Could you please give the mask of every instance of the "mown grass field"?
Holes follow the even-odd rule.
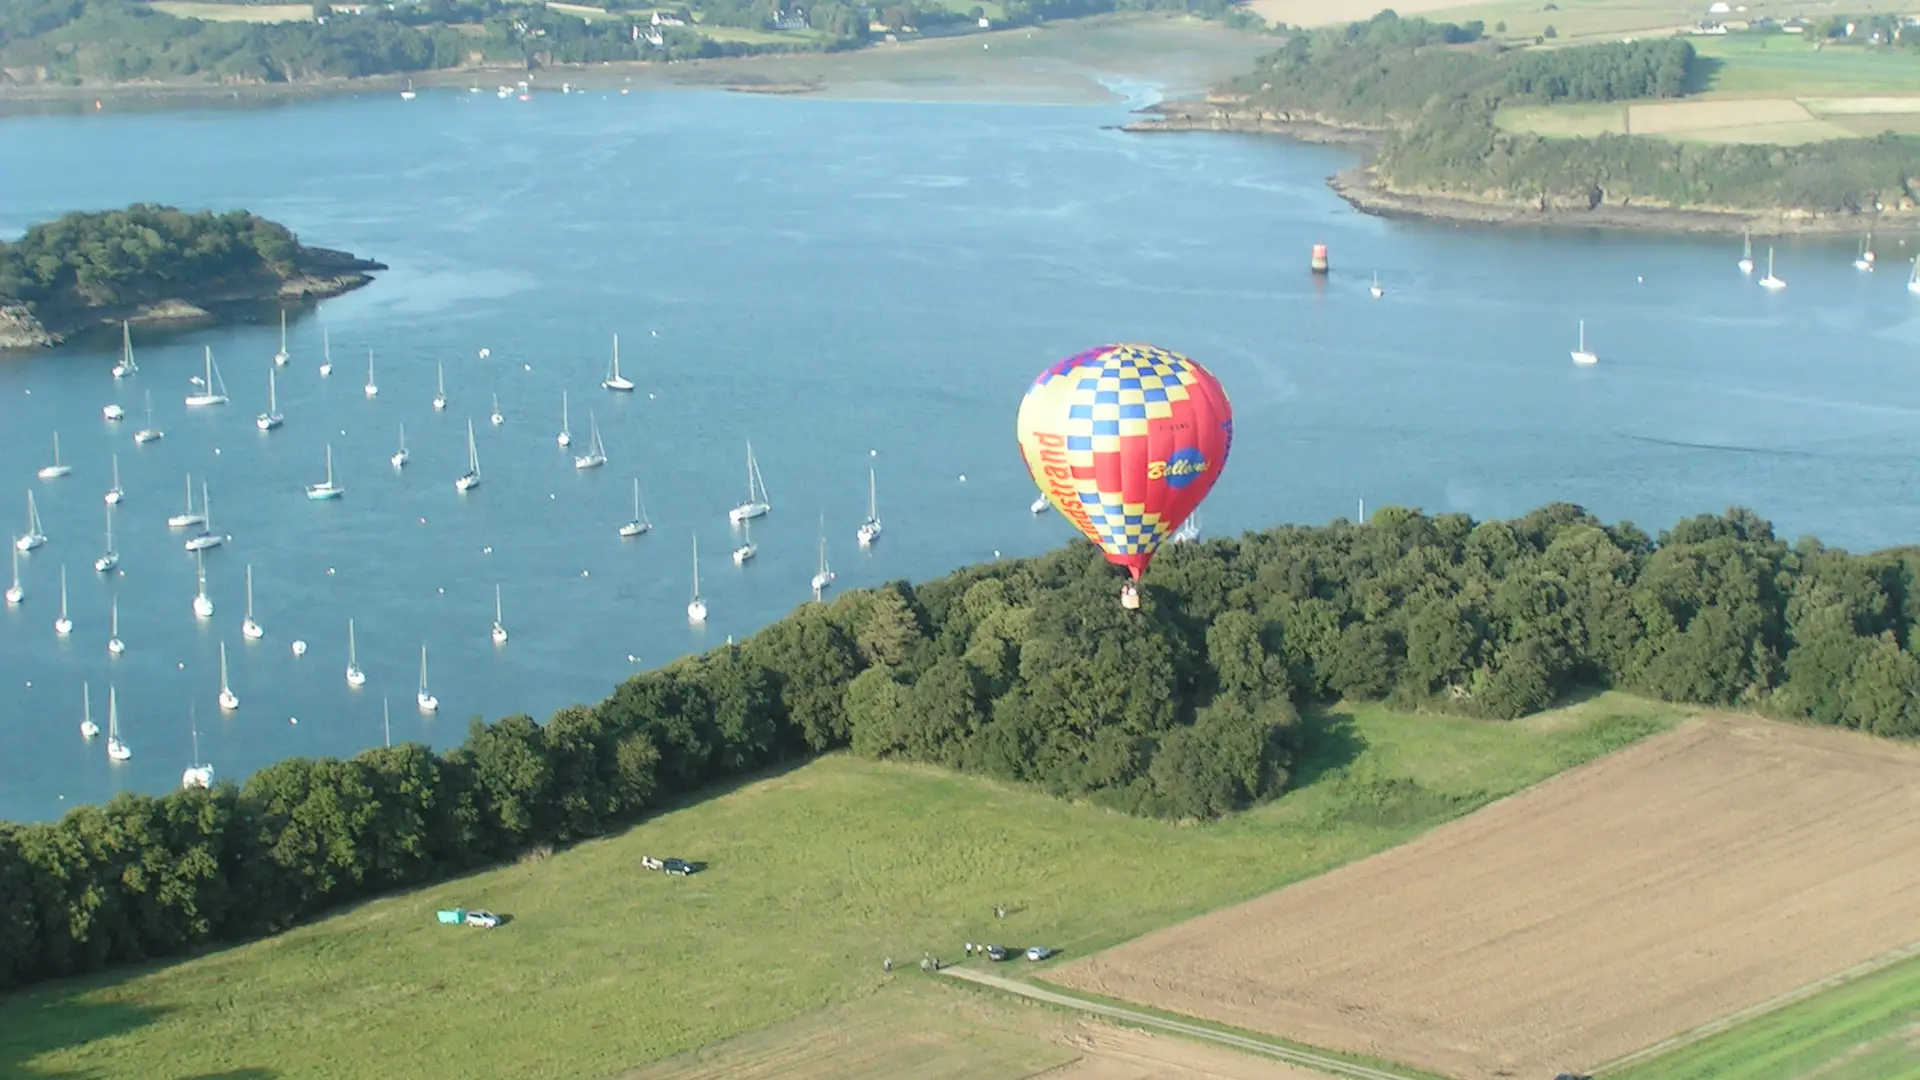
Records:
[[[1691,38],[1701,62],[1694,92],[1779,97],[1920,94],[1920,55],[1908,52],[1876,52],[1862,48],[1836,45],[1817,49],[1801,35],[1773,34]]]
[[[155,0],[150,6],[173,17],[218,21],[269,23],[312,20],[312,8],[308,3],[251,5],[193,0]]]
[[[1913,958],[1732,1028],[1709,1039],[1607,1075],[1607,1080],[1798,1080],[1817,1076],[1823,1080],[1915,1080],[1920,1077],[1920,958]]]
[[[624,833],[552,856],[362,906],[278,937],[168,965],[39,989],[0,1001],[0,1075],[116,1077],[601,1077],[878,992],[887,981],[879,961],[889,954],[910,970],[925,950],[954,956],[965,939],[1048,944],[1078,956],[1372,853],[1678,720],[1675,709],[1610,694],[1517,725],[1405,716],[1370,707],[1318,716],[1315,754],[1298,768],[1298,791],[1229,821],[1199,826],[1138,820],[936,770],[832,757],[665,812]],[[494,932],[438,926],[433,911],[456,905],[490,908],[513,918]],[[705,860],[707,872],[680,880],[639,869],[641,854]],[[1004,924],[991,915],[996,902],[1011,908]]]

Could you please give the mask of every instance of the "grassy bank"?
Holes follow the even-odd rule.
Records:
[[[1195,827],[1135,819],[947,773],[833,757],[664,813],[625,833],[556,855],[366,905],[278,937],[154,969],[53,986],[0,1002],[0,1075],[119,1077],[246,1075],[285,1077],[592,1077],[663,1058],[873,993],[884,983],[882,956],[910,965],[927,949],[951,956],[967,938],[1048,943],[1076,956],[1364,856],[1672,722],[1675,709],[1609,695],[1510,725],[1398,715],[1370,706],[1319,714],[1315,749],[1299,770],[1300,789],[1275,803],[1222,823]],[[459,904],[493,909],[513,919],[495,932],[437,926],[432,911]],[[638,869],[642,853],[707,861],[704,874],[679,880]],[[1011,907],[1004,924],[991,915],[996,902]]]

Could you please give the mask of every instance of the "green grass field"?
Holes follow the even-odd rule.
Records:
[[[1317,752],[1298,769],[1300,791],[1232,820],[1198,827],[1139,820],[941,771],[832,757],[661,814],[625,833],[552,856],[362,906],[274,938],[181,962],[21,993],[0,1003],[0,1075],[36,1077],[595,1077],[654,1061],[876,992],[884,955],[911,966],[926,949],[953,956],[965,939],[1046,943],[1080,955],[1364,856],[1675,721],[1676,710],[1610,694],[1517,725],[1397,715],[1370,707],[1315,719]],[[438,926],[432,912],[456,905],[490,908],[513,918],[494,932]],[[706,860],[709,870],[686,880],[640,870],[641,854]],[[1012,909],[1003,925],[991,916],[996,902]]]
[[[1694,91],[1709,93],[1785,96],[1828,95],[1920,94],[1920,54],[1869,51],[1859,47],[1831,46],[1817,50],[1801,36],[1778,34],[1691,38],[1700,57],[1704,59]]]
[[[1920,958],[1913,958],[1735,1027],[1706,1040],[1646,1062],[1606,1074],[1606,1080],[1803,1080],[1920,1080]]]
[[[157,0],[149,6],[175,17],[211,21],[230,21],[267,23],[305,21],[312,20],[312,7],[308,4],[271,4],[249,5],[191,0]]]

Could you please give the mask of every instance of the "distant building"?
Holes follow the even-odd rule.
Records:
[[[1730,13],[1731,9],[1730,5],[1722,0],[1717,0],[1708,7],[1708,14],[1725,14]]]
[[[983,16],[978,19],[978,29],[986,30],[991,29],[991,21],[987,16]]]
[[[773,29],[783,31],[796,31],[810,29],[810,23],[803,8],[797,6],[787,11],[776,11],[772,19]]]
[[[679,27],[687,25],[685,21],[677,16],[656,11],[651,15],[650,25],[657,27]]]

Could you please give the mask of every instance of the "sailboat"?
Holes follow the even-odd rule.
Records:
[[[1751,275],[1755,264],[1752,256],[1751,231],[1746,229],[1743,233],[1743,254],[1738,263],[1738,267],[1743,274]]]
[[[91,717],[90,698],[90,684],[83,683],[83,717],[78,728],[84,739],[90,741],[99,735],[100,729]]]
[[[1916,256],[1913,267],[1907,287],[1908,291],[1916,295],[1920,295],[1920,256]]]
[[[323,360],[318,370],[322,378],[330,376],[332,369],[330,354],[330,336],[328,328],[323,321]]]
[[[1872,234],[1870,229],[1866,235],[1861,252],[1853,262],[1853,266],[1857,270],[1869,272],[1873,270],[1877,259],[1876,255],[1872,249]]]
[[[734,549],[732,556],[735,565],[742,565],[757,555],[757,545],[751,540],[751,533],[750,520],[741,522],[744,533],[742,544]]]
[[[413,81],[409,78],[407,82],[406,90],[401,91],[400,95],[401,99],[410,101],[416,99],[416,94],[413,88]]]
[[[1589,365],[1597,363],[1598,359],[1597,355],[1586,347],[1584,336],[1584,320],[1579,321],[1579,334],[1577,348],[1571,354],[1572,360],[1577,364]]]
[[[835,575],[828,565],[824,524],[824,512],[822,512],[819,533],[819,569],[811,580],[811,587],[816,596],[825,588],[834,582]]]
[[[199,385],[198,391],[185,396],[185,404],[189,407],[199,407],[226,404],[229,400],[224,383],[212,358],[210,345],[204,349],[205,365],[205,377],[194,381]]]
[[[30,490],[27,495],[28,520],[26,533],[15,540],[14,547],[19,552],[29,552],[47,543],[47,538],[43,532],[33,494]]]
[[[118,634],[117,605],[117,596],[112,602],[110,608],[110,636],[107,646],[110,656],[117,658],[125,653],[125,646]]]
[[[231,689],[224,641],[220,641],[219,646],[220,674],[220,688],[217,701],[221,710],[227,712],[235,711],[239,706],[239,700]]]
[[[746,500],[729,511],[729,521],[738,524],[766,514],[771,508],[750,441],[747,445],[747,472],[749,483],[749,492]]]
[[[496,591],[495,616],[491,632],[492,641],[497,645],[504,645],[508,639],[508,633],[504,626],[502,619],[501,586],[496,582]]]
[[[1373,280],[1369,292],[1375,298],[1381,298],[1384,294],[1384,288],[1380,285],[1377,270],[1373,275]]]
[[[289,360],[289,354],[287,344],[286,321],[286,313],[283,308],[280,313],[280,343],[278,351],[273,355],[273,362],[275,366],[285,366]]]
[[[637,537],[650,531],[652,527],[644,512],[638,478],[634,477],[633,485],[634,516],[630,521],[619,528],[618,535],[623,538]]]
[[[1190,543],[1198,541],[1201,535],[1201,519],[1199,514],[1195,511],[1169,536],[1168,544]],[[1359,521],[1364,523],[1364,500],[1362,500]]]
[[[590,411],[590,441],[588,454],[575,457],[575,467],[582,470],[603,466],[607,460],[603,444],[597,428],[597,420]]]
[[[211,787],[214,771],[212,765],[201,760],[197,739],[197,716],[195,707],[190,703],[190,735],[192,743],[192,759],[187,768],[183,771],[181,784],[183,789],[190,789],[194,788],[207,789]]]
[[[1039,496],[1031,503],[1029,508],[1031,514],[1038,515],[1043,513],[1050,509],[1052,505],[1047,496],[1043,494]]]
[[[112,530],[113,514],[111,504],[106,510],[105,548],[102,555],[94,563],[94,567],[97,572],[106,573],[114,569],[119,561],[114,546]]]
[[[127,320],[123,320],[123,345],[121,358],[112,370],[112,374],[115,379],[122,379],[138,373],[139,369],[135,363],[130,334],[130,326]]]
[[[364,389],[365,395],[370,398],[378,395],[378,387],[374,378],[373,359],[373,348],[368,346],[368,356],[367,379]]]
[[[11,584],[4,594],[6,603],[10,606],[18,606],[24,599],[24,593],[19,574],[19,552],[16,547],[11,553],[12,563],[12,580]]]
[[[693,539],[693,579],[692,598],[686,610],[690,622],[697,624],[706,622],[708,610],[700,595],[699,582],[699,569],[697,535]]]
[[[635,384],[620,374],[619,361],[618,334],[613,334],[612,355],[609,374],[602,384],[604,388],[615,391],[630,392],[635,389]]]
[[[271,431],[283,425],[284,420],[277,407],[277,392],[275,371],[269,368],[269,399],[267,410],[256,417],[256,427],[263,432]]]
[[[246,567],[246,610],[242,626],[242,632],[244,637],[251,640],[258,640],[264,637],[264,630],[254,618],[253,609],[253,580],[250,563]]]
[[[196,617],[203,620],[210,619],[214,612],[214,605],[207,593],[203,554],[196,552],[197,593],[193,601],[193,610]]]
[[[1786,288],[1786,283],[1774,274],[1774,249],[1769,245],[1768,272],[1759,282],[1762,287],[1772,290],[1779,290]]]
[[[60,572],[60,612],[54,623],[56,634],[63,637],[70,635],[73,628],[73,624],[69,616],[66,571],[63,563]]]
[[[481,475],[472,423],[470,419],[467,426],[468,460],[468,471],[455,481],[456,490],[462,492],[469,491],[480,483]]]
[[[563,389],[562,416],[562,426],[556,440],[559,447],[564,448],[569,447],[572,441],[570,430],[568,411],[568,399],[566,393]]]
[[[136,444],[143,444],[158,441],[164,437],[164,431],[154,426],[153,419],[152,393],[148,392],[145,397],[145,425],[134,433],[133,439]]]
[[[491,423],[495,426],[501,426],[504,422],[504,418],[499,405],[497,392],[492,395],[492,410],[490,416]]]
[[[436,393],[432,401],[432,407],[437,411],[445,410],[447,400],[444,388],[444,364],[436,362]]]
[[[439,700],[430,693],[428,686],[427,669],[427,648],[423,642],[421,653],[421,663],[419,687],[416,697],[419,710],[424,713],[436,713],[439,706]]]
[[[57,431],[53,433],[53,462],[40,468],[37,474],[39,478],[45,480],[65,477],[71,474],[71,466],[61,462],[60,455],[59,437]]]
[[[206,519],[201,513],[195,511],[192,502],[192,487],[190,473],[185,480],[186,494],[186,508],[183,513],[170,516],[168,520],[168,528],[185,528],[204,524]]]
[[[340,498],[344,493],[344,488],[335,482],[330,442],[326,447],[326,478],[322,483],[308,485],[306,489],[307,496],[310,500],[319,501]]]
[[[345,678],[348,685],[354,688],[364,686],[367,677],[357,664],[353,619],[349,619],[349,627],[348,657],[345,673]]]
[[[204,524],[201,532],[183,543],[184,550],[196,552],[221,546],[226,538],[211,531],[210,522],[210,500],[205,482],[203,480],[201,512]]]
[[[125,762],[132,757],[130,749],[120,738],[117,723],[117,694],[115,688],[109,687],[109,713],[107,747],[107,755],[112,762]]]
[[[395,453],[390,456],[390,461],[393,468],[399,469],[405,466],[410,459],[410,454],[406,445],[404,425],[403,423],[399,425],[399,445]]]
[[[383,746],[391,748],[391,738],[389,704],[388,700],[383,695]]]
[[[117,459],[117,452],[111,455],[111,468],[112,484],[104,496],[104,500],[107,505],[116,505],[120,503],[124,496],[119,477]]]
[[[882,525],[877,513],[877,505],[874,470],[870,469],[869,500],[869,516],[858,528],[856,534],[858,542],[862,547],[870,546],[882,534]]]

